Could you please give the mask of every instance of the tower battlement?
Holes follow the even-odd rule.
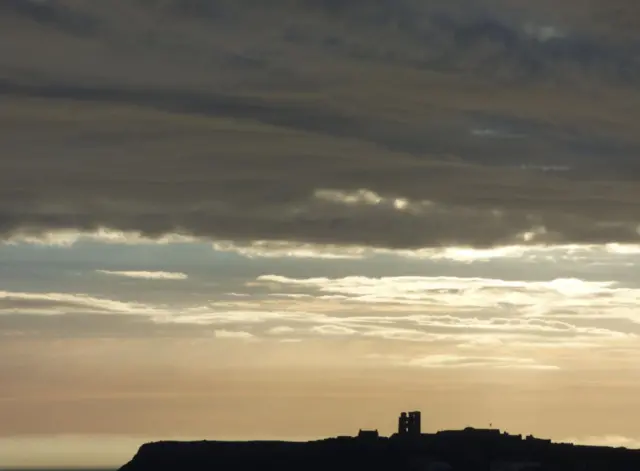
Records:
[[[399,417],[398,422],[398,435],[403,436],[420,436],[421,432],[421,415],[420,411],[413,411],[409,412],[402,412]]]

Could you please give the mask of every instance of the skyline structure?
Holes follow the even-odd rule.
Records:
[[[398,419],[398,435],[417,436],[421,434],[421,411],[412,411],[410,412],[402,412]]]
[[[598,471],[632,471],[640,465],[640,450],[607,447],[581,446],[570,443],[554,443],[548,439],[540,439],[533,436],[512,435],[497,429],[476,429],[468,426],[462,430],[446,430],[433,433],[420,433],[420,411],[402,412],[399,417],[400,430],[388,437],[381,436],[377,430],[360,430],[357,436],[339,436],[304,442],[291,442],[279,441],[261,442],[199,441],[195,442],[167,441],[143,444],[132,458],[121,467],[119,471],[156,471],[180,469],[187,471],[209,470],[213,466],[221,468],[253,469],[257,466],[293,471],[304,468],[312,471],[328,469],[351,471],[358,469],[373,471],[397,471],[421,469],[447,471],[475,471],[479,469],[506,471],[559,471],[588,469]]]
[[[115,466],[132,456],[140,443],[165,439],[304,440],[378,430],[380,436],[414,429],[395,421],[397,411],[425,411],[423,430],[445,430],[495,426],[564,442],[639,447],[640,422],[630,419],[640,407],[640,159],[640,2],[628,0],[108,0],[0,0],[0,351],[0,466]]]

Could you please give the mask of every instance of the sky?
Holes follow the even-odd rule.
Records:
[[[0,3],[0,443],[0,466],[121,465],[146,441],[161,439],[304,439],[356,434],[360,427],[392,434],[400,410],[422,410],[424,432],[475,426],[574,442],[640,447],[640,423],[629,418],[640,406],[640,205],[640,66],[639,3],[629,0],[217,0],[5,0]]]

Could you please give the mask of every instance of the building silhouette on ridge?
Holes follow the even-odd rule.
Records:
[[[421,434],[421,415],[420,411],[412,411],[410,412],[402,412],[398,419],[398,435],[403,436],[419,437]]]
[[[219,442],[215,441],[183,442],[159,442],[143,445],[132,461],[126,464],[120,471],[207,471],[213,469],[235,469],[239,470],[274,469],[281,471],[325,471],[329,469],[339,471],[554,471],[640,471],[640,451],[602,446],[583,446],[570,443],[553,443],[548,439],[539,439],[533,436],[512,435],[499,429],[467,427],[459,430],[444,430],[423,433],[421,429],[421,413],[417,411],[401,412],[398,418],[398,431],[389,437],[381,436],[377,429],[360,429],[357,436],[341,436],[308,442]]]

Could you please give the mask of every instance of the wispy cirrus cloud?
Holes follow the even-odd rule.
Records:
[[[12,292],[6,291],[0,291],[0,313],[23,313],[59,315],[70,312],[101,313],[143,315],[149,316],[160,311],[157,307],[141,303],[129,302],[91,296],[85,294],[63,293]]]
[[[244,242],[214,241],[213,246],[215,251],[235,253],[250,258],[286,258],[301,259],[360,260],[378,256],[395,256],[413,260],[439,260],[462,263],[484,262],[499,259],[516,260],[520,262],[534,262],[542,260],[569,261],[587,260],[591,263],[622,263],[628,261],[627,256],[640,254],[640,244],[585,244],[527,245],[519,244],[488,248],[477,248],[466,246],[457,246],[430,248],[400,249],[371,248],[366,246],[305,243],[282,240],[278,241],[258,240]],[[523,233],[521,239],[535,238],[535,233]]]
[[[274,338],[289,337],[294,334],[297,339],[330,338],[375,339],[399,342],[452,345],[468,348],[480,348],[511,345],[558,348],[612,345],[617,342],[622,344],[633,339],[632,334],[600,325],[578,325],[568,320],[523,317],[514,312],[512,316],[470,311],[444,315],[438,309],[430,313],[424,305],[415,310],[403,303],[379,305],[365,314],[361,308],[352,309],[339,306],[345,301],[316,299],[312,297],[302,303],[298,300],[270,301],[266,300],[214,302],[208,305],[188,307],[134,303],[104,299],[78,294],[50,293],[3,293],[0,297],[0,312],[5,314],[62,315],[74,314],[88,316],[103,314],[141,317],[152,332],[152,325],[164,326],[163,330],[169,332],[174,325],[179,333],[185,326],[212,328],[222,336],[227,332],[249,332],[253,337]],[[19,330],[20,321],[12,321],[13,331]]]
[[[291,334],[295,332],[295,328],[288,326],[277,326],[269,329],[268,329],[266,333],[272,335],[287,335]]]
[[[426,368],[478,368],[501,369],[540,370],[558,370],[559,367],[549,364],[542,364],[532,358],[526,358],[515,356],[466,356],[455,354],[434,354],[415,358],[404,358],[398,355],[392,356],[386,359],[399,366]],[[379,355],[373,357],[381,360]]]
[[[197,241],[194,238],[178,234],[169,234],[159,237],[152,237],[146,236],[138,231],[121,231],[104,228],[92,230],[57,229],[43,232],[18,231],[1,241],[0,243],[12,245],[19,244],[26,244],[46,246],[71,247],[78,243],[87,241],[108,244],[139,245],[146,244],[159,244],[184,243]]]
[[[0,292],[0,328],[8,335],[87,336],[128,337],[147,338],[192,336],[255,342],[267,349],[294,343],[305,348],[330,348],[344,351],[349,361],[365,362],[368,354],[379,353],[379,365],[431,368],[448,368],[546,370],[561,368],[580,360],[580,352],[608,357],[621,348],[632,353],[637,337],[629,324],[618,324],[579,315],[559,318],[543,313],[531,317],[518,303],[497,308],[494,301],[481,299],[486,289],[488,296],[505,297],[510,289],[525,292],[530,299],[544,300],[550,290],[559,291],[570,298],[584,299],[603,289],[612,289],[609,283],[592,283],[585,286],[550,282],[534,285],[531,292],[516,282],[480,279],[458,280],[436,277],[387,280],[362,277],[339,279],[291,279],[271,275],[258,278],[242,295],[201,303],[160,304],[152,302],[136,303],[80,294]],[[469,298],[457,290],[466,282]],[[59,316],[59,322],[48,322],[52,315]],[[276,292],[262,291],[266,285]]]
[[[355,276],[340,278],[315,278],[297,279],[274,275],[262,275],[257,281],[270,285],[314,290],[322,294],[344,296],[344,301],[371,305],[382,304],[417,306],[423,309],[430,307],[438,311],[445,309],[451,312],[471,312],[490,309],[494,314],[510,312],[534,322],[538,318],[559,321],[574,318],[627,319],[635,323],[640,322],[634,307],[640,294],[637,288],[624,286],[614,281],[588,281],[577,279],[558,279],[547,281],[519,281],[483,278],[409,276],[372,278],[364,276]]]
[[[408,276],[372,278],[367,276],[294,278],[278,275],[263,275],[234,291],[234,295],[203,302],[196,300],[170,304],[124,302],[80,294],[5,292],[0,297],[0,310],[9,313],[42,314],[87,313],[138,314],[153,324],[165,326],[191,326],[241,332],[248,331],[257,336],[274,337],[293,334],[302,339],[338,337],[432,343],[442,342],[472,348],[511,342],[527,345],[581,347],[628,342],[640,333],[635,308],[639,294],[637,288],[610,281],[589,281],[577,279],[560,279],[545,281],[523,281],[476,277]],[[134,272],[133,278],[168,279],[165,272]]]
[[[234,339],[249,340],[254,339],[255,341],[255,336],[249,332],[241,331],[234,331],[226,330],[220,329],[222,330],[216,330],[215,333],[216,338],[225,339]]]
[[[178,272],[150,271],[120,271],[100,270],[96,272],[107,275],[129,278],[151,280],[184,280],[188,279],[188,275],[184,273]]]

